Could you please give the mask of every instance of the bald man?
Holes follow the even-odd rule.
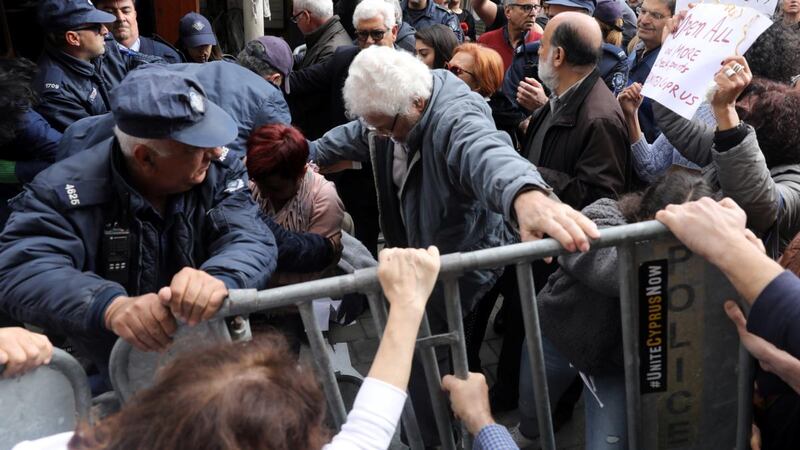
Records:
[[[548,102],[534,112],[528,127],[523,147],[523,155],[539,168],[545,179],[562,201],[577,209],[581,209],[599,198],[616,198],[626,191],[631,173],[631,162],[628,156],[628,137],[621,109],[597,71],[597,66],[602,50],[602,35],[598,24],[590,15],[574,12],[564,12],[551,19],[544,31],[539,50],[539,75],[543,83],[552,93]]]

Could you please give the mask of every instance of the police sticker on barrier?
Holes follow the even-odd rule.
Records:
[[[665,392],[667,388],[667,351],[668,277],[668,263],[666,259],[646,262],[639,266],[639,275],[640,355],[640,387],[641,393]]]

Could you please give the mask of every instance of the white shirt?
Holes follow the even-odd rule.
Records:
[[[388,448],[394,435],[407,396],[406,392],[401,390],[394,386],[374,378],[366,378],[358,392],[353,408],[348,415],[347,420],[338,434],[334,436],[331,442],[323,447],[324,450],[342,450],[347,449],[380,450]],[[16,445],[12,450],[67,450],[67,444],[73,436],[73,432],[66,432],[32,441],[25,441]]]
[[[137,38],[137,39],[131,47],[127,47],[122,44],[123,43],[117,42],[118,47],[122,50],[125,51],[131,50],[130,51],[138,52],[140,51],[141,43],[140,38]]]

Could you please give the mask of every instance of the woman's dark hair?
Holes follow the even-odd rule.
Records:
[[[755,130],[759,146],[765,158],[767,166],[771,168],[775,166],[800,163],[800,92],[796,91],[789,85],[764,79],[754,78],[751,84],[737,103],[736,109],[740,119],[752,126]]]
[[[416,39],[421,41],[432,48],[435,53],[434,58],[433,69],[440,69],[444,68],[445,63],[451,59],[454,50],[459,44],[453,32],[448,26],[437,24],[418,31],[414,34]]]
[[[672,166],[664,176],[640,192],[624,195],[618,202],[620,210],[628,223],[634,223],[652,219],[658,211],[670,204],[679,204],[697,200],[703,197],[713,197],[715,193],[699,172],[678,166]]]
[[[0,112],[0,145],[4,145],[14,139],[20,116],[37,103],[37,96],[31,85],[37,73],[37,66],[32,62],[24,58],[15,58],[13,59],[0,59]]]
[[[800,74],[800,34],[795,27],[789,27],[777,21],[757,38],[753,44],[744,55],[754,76],[765,78],[774,81],[788,83],[793,76]]]
[[[115,415],[104,420],[93,428],[81,425],[67,446],[70,450],[85,449],[171,449],[178,450],[211,449],[273,450],[278,449],[320,449],[328,440],[329,434],[323,424],[326,407],[322,392],[310,368],[300,364],[289,351],[282,335],[270,334],[253,341],[219,345],[179,356],[159,372],[154,386],[140,392]]]

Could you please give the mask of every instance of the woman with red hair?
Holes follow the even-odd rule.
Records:
[[[519,125],[526,117],[515,110],[501,90],[504,76],[503,60],[498,52],[481,44],[465,43],[455,48],[450,61],[445,64],[445,68],[462,80],[474,91],[486,99],[492,111],[492,115],[498,130],[505,131],[512,140],[515,148],[517,147],[517,140],[516,131]]]
[[[250,187],[254,197],[264,213],[272,217],[278,224],[291,231],[316,233],[330,239],[339,249],[344,208],[333,184],[317,173],[307,162],[309,151],[307,141],[300,131],[291,126],[279,124],[264,125],[253,131],[248,141],[246,164],[250,180]],[[309,279],[308,275],[277,273],[273,279],[274,284],[288,284]],[[317,278],[319,274],[311,274],[310,279]]]

